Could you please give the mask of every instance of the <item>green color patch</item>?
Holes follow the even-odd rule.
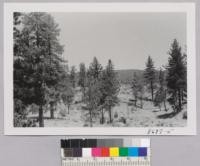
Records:
[[[128,148],[122,147],[123,148],[119,148],[119,156],[128,156]]]

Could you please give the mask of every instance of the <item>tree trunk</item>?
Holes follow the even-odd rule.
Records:
[[[92,127],[92,110],[89,111],[90,115],[90,127]]]
[[[39,110],[39,120],[38,118],[39,122],[39,127],[44,127],[44,123],[43,114],[43,107],[44,106],[40,105]]]
[[[109,113],[110,123],[112,123],[112,117],[111,106],[109,106]]]
[[[103,124],[104,124],[104,113],[102,108],[101,113],[101,119],[100,123]]]
[[[153,103],[154,95],[153,82],[151,80],[151,89],[152,101]]]
[[[52,101],[50,104],[50,118],[53,119],[54,119],[54,103]]]
[[[141,108],[142,110],[143,107],[143,101],[142,96],[140,100]]]
[[[163,102],[165,111],[167,111],[166,104],[165,98]]]
[[[137,96],[135,96],[135,108],[137,105]]]
[[[181,111],[182,107],[181,92],[180,88],[178,91],[178,98],[179,106],[179,110],[177,111]]]
[[[68,104],[67,106],[68,110],[68,115],[70,112],[70,105]]]
[[[181,94],[182,104],[184,101],[184,90],[181,90]]]
[[[167,90],[164,90],[164,98],[163,102],[165,111],[167,112],[166,102]]]

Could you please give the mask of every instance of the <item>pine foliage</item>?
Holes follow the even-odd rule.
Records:
[[[183,54],[182,53],[181,47],[180,47],[178,42],[175,38],[171,46],[169,53],[170,56],[168,60],[168,64],[167,68],[168,74],[166,80],[167,80],[167,84],[169,96],[168,100],[171,105],[173,106],[174,110],[174,111],[178,112],[182,110],[182,106],[184,102],[185,94],[187,91],[187,72],[186,68],[185,55]]]

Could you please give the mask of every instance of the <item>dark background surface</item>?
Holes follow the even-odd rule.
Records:
[[[17,1],[19,0],[10,0],[8,1],[0,0],[0,166],[61,166],[60,153],[60,138],[66,138],[63,136],[4,136],[3,133],[4,128],[3,113],[3,48],[3,2],[41,2],[40,0],[31,1],[25,0]],[[138,1],[132,0],[126,1],[127,2],[196,2],[196,33],[197,65],[197,131],[197,136],[151,136],[152,156],[152,166],[196,166],[200,165],[200,137],[199,133],[200,122],[198,121],[200,117],[199,110],[200,104],[199,100],[200,94],[200,85],[199,87],[200,79],[200,56],[199,58],[200,50],[200,0],[175,0],[177,1],[169,0],[150,0],[143,1],[145,0]],[[100,1],[90,0],[91,1],[81,0],[67,1],[61,0],[55,1],[45,0],[41,1],[44,2],[126,2],[121,0],[109,1],[104,0]]]

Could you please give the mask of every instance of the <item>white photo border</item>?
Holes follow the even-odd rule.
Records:
[[[196,58],[195,35],[195,3],[5,3],[4,6],[4,134],[7,135],[196,135]],[[13,12],[78,12],[92,12],[122,12],[152,12],[156,13],[171,12],[185,12],[187,19],[187,81],[188,102],[187,109],[187,114],[188,118],[186,127],[105,127],[60,127],[28,128],[30,127],[25,128],[15,127],[13,125]]]

